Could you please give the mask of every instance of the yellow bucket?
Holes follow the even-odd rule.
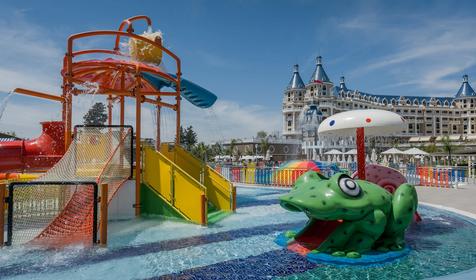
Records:
[[[144,41],[133,38],[129,39],[129,48],[130,56],[135,60],[149,63],[160,64],[162,60],[162,50],[155,46]],[[139,36],[146,38],[150,40],[155,41],[158,36],[161,40],[163,35],[159,32],[155,32],[151,33],[145,33]]]

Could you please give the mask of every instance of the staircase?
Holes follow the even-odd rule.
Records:
[[[218,173],[179,146],[164,143],[160,148],[160,152],[150,148],[144,148],[144,172],[143,181],[145,185],[144,190],[148,195],[155,194],[157,201],[152,203],[150,196],[142,196],[143,212],[178,217],[203,225],[218,221],[235,210],[236,206],[235,200],[236,192],[232,184]]]

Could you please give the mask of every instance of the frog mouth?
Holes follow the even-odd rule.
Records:
[[[318,248],[323,242],[327,240],[330,235],[341,225],[343,221],[338,219],[334,220],[330,219],[322,220],[314,217],[309,209],[298,204],[283,199],[280,203],[281,206],[286,209],[293,212],[304,212],[308,216],[309,220],[305,226],[295,236],[293,241],[288,248],[298,253],[305,254],[310,251]],[[326,213],[326,217],[332,214],[330,213]]]
[[[342,224],[343,220],[321,220],[313,218],[310,218],[308,222],[304,228],[295,235],[294,240],[294,247],[298,246],[302,247],[300,251],[304,250],[309,251],[319,248],[322,243],[327,240],[330,235]]]

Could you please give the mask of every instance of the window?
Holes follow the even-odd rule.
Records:
[[[288,120],[288,126],[291,126],[292,125],[292,121],[290,120]]]

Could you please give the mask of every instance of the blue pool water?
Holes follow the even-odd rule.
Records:
[[[209,227],[152,218],[144,218],[127,221],[111,222],[109,228],[109,248],[95,248],[71,247],[61,250],[37,250],[21,247],[3,248],[0,252],[0,279],[148,279],[152,278],[167,279],[354,279],[421,279],[451,274],[476,267],[476,225],[474,221],[452,213],[427,207],[420,206],[419,210],[424,219],[422,223],[410,227],[407,237],[407,242],[412,249],[409,255],[395,262],[380,266],[368,267],[340,267],[312,263],[302,257],[275,244],[274,240],[278,234],[286,230],[303,226],[307,220],[304,214],[289,212],[280,207],[277,198],[287,190],[239,187],[238,192],[238,208],[236,213]]]

